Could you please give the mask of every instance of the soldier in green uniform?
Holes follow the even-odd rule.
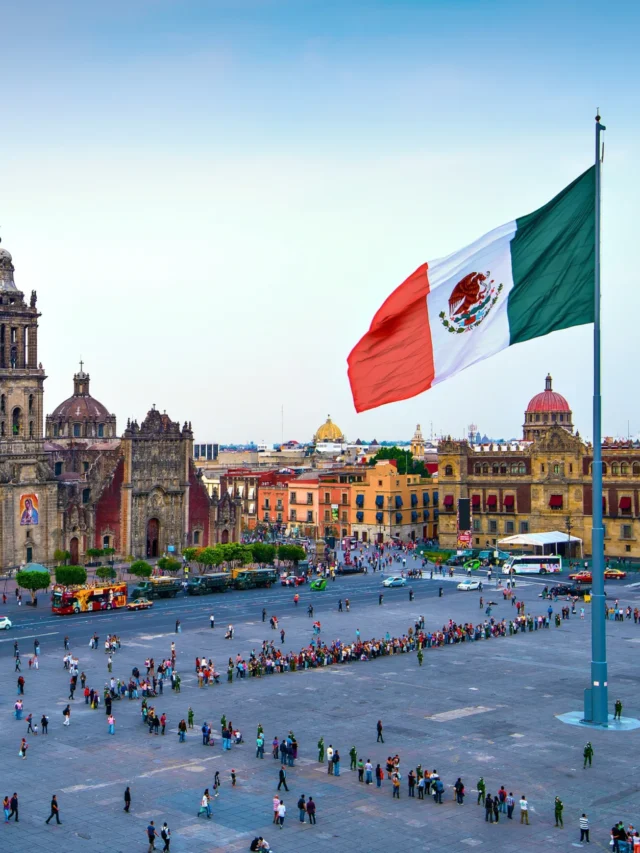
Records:
[[[194,727],[194,714],[193,710],[189,705],[188,712],[188,725],[189,729]]]
[[[419,665],[420,666],[424,665],[423,664],[423,660],[424,656],[423,653],[422,648],[419,648],[417,653],[417,657]]]
[[[223,712],[223,716],[222,714],[220,721],[221,728],[226,728],[227,724],[227,721],[226,716]]]
[[[563,819],[562,814],[564,806],[562,800],[556,795],[554,804],[555,826],[563,828]]]
[[[621,700],[617,699],[615,703],[615,707],[614,720],[619,719],[621,719],[622,707],[622,705]]]
[[[325,753],[325,749],[324,740],[322,736],[319,740],[317,745],[318,749],[318,760],[320,763],[324,763]]]
[[[228,666],[227,673],[227,678],[228,682],[232,682],[233,681],[233,677],[234,667],[232,662],[230,662]]]
[[[357,751],[355,746],[352,746],[349,752],[350,760],[350,770],[357,770]]]
[[[478,797],[477,802],[479,805],[482,801],[483,806],[485,803],[486,785],[482,776],[477,783]]]
[[[588,763],[591,768],[592,764],[592,760],[594,752],[591,742],[587,742],[584,748],[583,754],[584,760],[583,769],[585,769]]]

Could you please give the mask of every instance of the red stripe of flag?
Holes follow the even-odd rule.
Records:
[[[390,295],[375,315],[368,331],[356,345],[348,357],[348,372],[355,408],[360,412],[393,402],[410,398],[430,388],[434,378],[434,363],[426,297],[429,292],[428,266],[425,262]]]

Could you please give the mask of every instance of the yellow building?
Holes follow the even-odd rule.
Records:
[[[440,443],[438,464],[440,497],[439,540],[441,547],[455,548],[457,544],[457,507],[459,498],[469,498],[471,502],[472,524],[472,547],[493,548],[505,537],[516,534],[562,531],[582,539],[585,553],[590,554],[593,496],[591,476],[592,446],[573,433],[570,407],[563,396],[553,391],[548,375],[545,390],[531,400],[525,413],[523,440],[509,443],[473,445],[465,441],[444,440]],[[605,551],[608,556],[640,557],[640,447],[638,443],[606,440],[603,446],[603,493],[598,497],[602,501],[605,529]]]
[[[395,538],[406,541],[437,536],[438,490],[434,480],[415,474],[399,474],[393,461],[381,460],[373,467],[367,469],[366,481],[351,486],[352,519],[351,528],[353,537],[366,541],[380,542]]]

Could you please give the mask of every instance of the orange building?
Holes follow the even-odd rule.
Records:
[[[258,486],[258,523],[272,530],[275,535],[281,535],[286,529],[289,511],[289,496],[288,481],[296,475],[276,472],[270,472],[260,475]]]

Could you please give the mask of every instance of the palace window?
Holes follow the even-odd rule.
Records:
[[[307,493],[306,496],[306,503],[308,504],[312,504],[313,502],[313,493]]]
[[[481,523],[481,519],[477,518],[473,518],[473,530],[477,532],[481,531],[482,529]]]
[[[497,521],[493,520],[489,520],[489,533],[497,533]]]
[[[345,493],[343,493],[341,497],[341,500],[343,505],[347,505],[348,503],[348,495]]]
[[[330,493],[326,492],[324,494],[324,502],[328,504],[332,503],[331,502],[331,498]]]
[[[269,511],[265,511],[264,514],[264,519],[265,521],[269,521],[270,519],[270,515]]]
[[[294,509],[293,508],[290,512],[290,520],[292,521],[296,521],[297,519],[297,511]]]
[[[619,508],[621,513],[626,514],[631,514],[632,508],[632,501],[631,497],[624,496],[619,499]]]
[[[607,465],[604,461],[602,464],[602,474],[603,476],[607,475],[608,471]]]
[[[514,533],[515,525],[513,521],[509,520],[505,522],[505,533],[508,534],[512,534]]]
[[[446,467],[445,465],[445,475],[448,476],[452,476],[453,474],[453,469],[451,465],[447,465]]]
[[[324,520],[327,522],[331,520],[331,515],[330,510],[325,510],[324,513]]]
[[[639,476],[640,474],[640,463],[636,462],[634,464],[633,462],[632,470],[633,476]]]
[[[556,510],[561,510],[563,507],[563,496],[556,494],[551,494],[549,501],[549,508]]]
[[[518,474],[519,472],[519,467],[517,463],[512,463],[511,466],[511,474]]]
[[[520,531],[518,531],[522,534],[527,534],[529,531],[529,525],[528,521],[521,521],[519,527],[520,527]]]
[[[507,466],[504,464],[500,466],[500,474],[502,475],[506,475],[507,473]]]
[[[482,466],[482,472],[484,475],[488,474],[489,470],[487,463]]]
[[[526,474],[526,466],[524,463],[520,463],[519,466],[519,473],[522,474]]]
[[[498,475],[500,471],[499,465],[495,464],[492,467],[492,472],[494,475]]]
[[[482,468],[482,467],[479,462],[474,465],[474,474],[478,475],[481,474]]]
[[[632,539],[633,537],[632,529],[632,525],[625,524],[621,526],[621,539]]]
[[[313,521],[313,511],[307,511],[307,519],[306,517],[307,522],[312,523]]]
[[[612,476],[618,476],[619,474],[619,467],[618,463],[612,463],[611,468],[611,472]]]
[[[628,465],[626,462],[622,462],[620,466],[620,473],[623,477],[628,475]]]
[[[296,492],[291,492],[290,497],[290,503],[296,504],[297,502],[297,496]]]

